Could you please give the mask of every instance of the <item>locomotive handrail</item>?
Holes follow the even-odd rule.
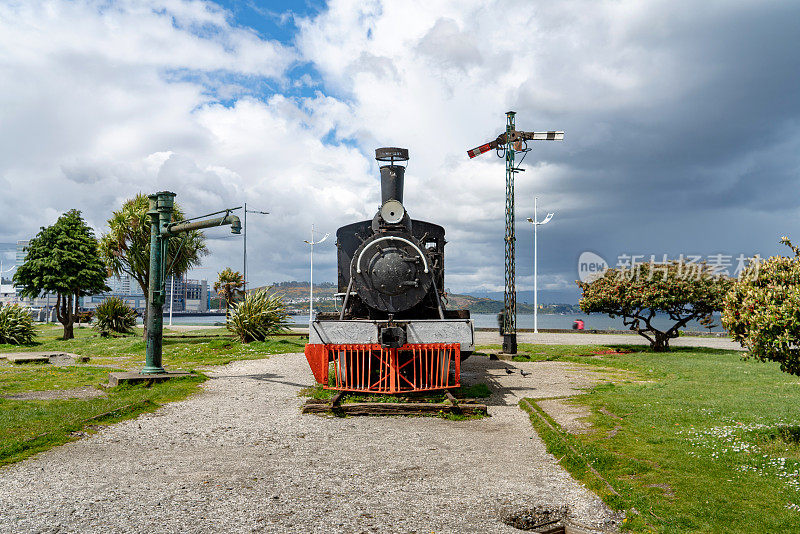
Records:
[[[417,251],[422,259],[425,273],[429,272],[427,261],[424,254],[421,249],[412,242],[404,238],[396,236],[384,236],[373,241],[366,246],[362,250],[357,259],[356,266],[356,270],[360,275],[361,271],[360,262],[366,250],[376,243],[387,240],[396,240],[401,241],[409,245]]]

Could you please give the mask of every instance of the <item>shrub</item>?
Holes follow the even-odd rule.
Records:
[[[116,297],[109,297],[96,307],[94,317],[95,321],[94,328],[99,331],[101,335],[106,336],[113,332],[116,333],[132,333],[136,323],[136,312],[121,299]]]
[[[94,312],[90,310],[91,311],[87,311],[79,312],[75,314],[75,319],[77,323],[81,323],[90,324],[92,321],[94,316]]]
[[[761,361],[772,361],[780,363],[781,371],[800,376],[800,248],[793,246],[785,236],[781,241],[793,250],[795,257],[775,256],[746,268],[725,298],[722,323],[731,336],[749,351],[750,355]]]
[[[17,304],[0,307],[0,343],[15,344],[28,344],[32,342],[35,335],[32,318],[29,311]]]
[[[679,337],[679,329],[684,327],[692,320],[710,321],[713,313],[722,309],[723,298],[732,284],[729,278],[714,275],[713,269],[705,265],[674,261],[664,264],[638,263],[634,269],[609,269],[600,278],[587,282],[577,282],[583,293],[580,303],[581,310],[587,313],[597,312],[607,314],[611,317],[621,316],[625,325],[650,341],[653,351],[669,351],[669,340]],[[652,322],[658,313],[667,315],[674,324],[666,330],[659,330]]]
[[[280,295],[269,293],[266,288],[247,294],[243,300],[232,305],[226,324],[227,329],[237,335],[242,342],[246,343],[252,341],[264,341],[268,335],[275,334],[286,330],[288,326],[288,313]]]

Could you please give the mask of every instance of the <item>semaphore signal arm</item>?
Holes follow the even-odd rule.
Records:
[[[469,158],[472,158],[489,151],[497,148],[508,143],[513,143],[518,141],[539,140],[564,140],[564,131],[527,132],[512,130],[498,136],[495,140],[468,151]]]

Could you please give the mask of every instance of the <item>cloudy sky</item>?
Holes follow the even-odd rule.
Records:
[[[248,263],[251,283],[308,278],[308,235],[312,223],[324,233],[375,214],[380,194],[374,148],[399,145],[411,150],[404,202],[412,217],[443,224],[448,232],[447,287],[460,292],[503,289],[504,163],[491,152],[471,161],[465,151],[496,137],[504,129],[506,110],[516,110],[519,130],[566,130],[565,142],[539,142],[527,156],[517,182],[518,282],[522,290],[532,288],[532,231],[525,218],[532,215],[534,194],[543,210],[557,213],[540,234],[540,285],[544,301],[575,299],[576,260],[582,251],[593,250],[614,265],[621,254],[771,255],[785,252],[776,242],[785,233],[800,241],[800,30],[800,3],[789,1],[454,1],[386,2],[359,0],[290,2],[146,0],[130,1],[0,1],[0,249],[32,235],[70,208],[78,208],[100,235],[112,210],[135,193],[171,189],[187,213],[197,215],[244,203],[271,214],[249,216]],[[225,265],[241,269],[242,239],[220,229],[207,232],[212,255],[191,276],[213,279]],[[330,239],[315,253],[316,279],[335,281],[335,250]]]

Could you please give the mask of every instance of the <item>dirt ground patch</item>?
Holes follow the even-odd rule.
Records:
[[[104,391],[91,387],[58,390],[28,391],[2,397],[11,400],[52,400],[82,398],[93,398],[107,395]]]
[[[588,407],[571,403],[566,399],[550,399],[548,400],[540,400],[536,403],[566,431],[574,434],[587,432],[591,429],[591,425],[585,419],[592,414]]]
[[[537,404],[551,417],[568,432],[578,433],[588,431],[591,426],[584,419],[592,414],[588,407],[571,403],[568,398],[585,392],[598,383],[620,380],[629,380],[633,377],[613,369],[606,369],[565,362],[552,361],[522,362],[490,361],[484,376],[489,378],[488,384],[494,393],[492,398],[493,402],[508,404],[517,403],[523,398],[531,398],[537,400]],[[462,378],[468,384],[472,378],[469,369],[471,358],[462,364]],[[484,365],[479,360],[483,358],[477,355],[475,364]],[[527,374],[522,375],[521,370]]]

